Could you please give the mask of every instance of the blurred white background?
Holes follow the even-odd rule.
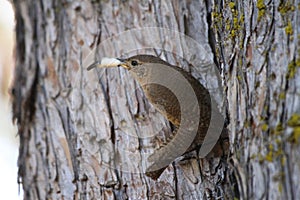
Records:
[[[22,194],[22,190],[20,187],[20,194],[19,191],[19,187],[17,183],[17,168],[18,146],[18,139],[17,134],[16,127],[13,126],[12,121],[11,107],[9,93],[9,89],[12,78],[12,74],[14,66],[13,52],[15,35],[14,30],[15,21],[14,20],[14,12],[12,7],[10,3],[6,0],[0,0],[0,199],[5,199],[16,200],[23,199]]]

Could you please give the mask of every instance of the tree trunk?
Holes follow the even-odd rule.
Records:
[[[23,187],[25,199],[235,199],[294,199],[300,196],[300,158],[297,154],[300,149],[300,81],[299,70],[300,62],[299,43],[300,27],[299,2],[263,1],[234,2],[224,1],[135,1],[50,1],[42,0],[37,2],[14,0],[16,19],[16,60],[15,78],[12,90],[14,119],[17,124],[20,138],[19,179]],[[203,76],[203,71],[213,69],[215,65],[222,78],[221,90],[225,92],[225,101],[229,133],[230,153],[225,156],[213,156],[199,158],[192,153],[187,157],[177,160],[170,165],[158,180],[153,180],[143,174],[137,160],[141,160],[145,149],[150,151],[165,142],[171,131],[169,123],[147,100],[137,84],[126,70],[120,68],[100,69],[90,72],[86,71],[87,64],[105,57],[125,57],[142,53],[156,54],[171,63],[183,67],[207,87],[220,84],[214,78]],[[154,142],[139,139],[158,132]],[[200,49],[186,42],[187,37],[201,45]],[[222,105],[223,97],[217,97],[216,101]],[[166,35],[164,30],[170,30],[175,35]],[[187,63],[196,63],[191,66]]]

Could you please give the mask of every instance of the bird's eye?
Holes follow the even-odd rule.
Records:
[[[132,66],[137,66],[138,64],[139,63],[135,60],[131,61],[131,63]]]

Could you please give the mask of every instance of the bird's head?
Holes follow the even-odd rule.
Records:
[[[152,67],[158,64],[166,65],[170,66],[171,65],[158,57],[150,55],[146,55],[142,54],[143,55],[138,55],[130,57],[126,59],[114,58],[103,58],[100,63],[99,61],[98,61],[94,63],[87,68],[87,70],[91,70],[91,69],[96,67],[100,68],[121,67],[125,68],[126,69],[132,74],[135,79],[141,83],[145,81],[145,78],[149,77],[151,73],[151,67]]]
[[[158,57],[150,55],[146,55],[142,54],[143,55],[138,55],[125,59],[118,59],[121,63],[118,65],[128,70],[131,74],[140,84],[145,83],[151,79],[151,77],[155,74],[153,70],[154,67],[158,67],[162,65],[166,65],[169,66],[171,65]]]
[[[136,69],[140,67],[145,65],[156,64],[163,64],[168,65],[170,64],[164,61],[158,57],[150,55],[146,55],[142,54],[143,55],[138,55],[130,57],[131,58],[123,59],[118,59],[121,63],[118,65],[124,67],[124,68],[129,70],[134,69]]]

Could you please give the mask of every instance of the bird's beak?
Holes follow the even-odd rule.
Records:
[[[131,69],[129,64],[128,64],[127,60],[123,59],[115,58],[104,58],[100,61],[97,61],[88,66],[87,69],[88,71],[92,69],[97,67],[102,68],[121,67],[120,66],[128,70],[130,70]]]
[[[87,67],[87,69],[88,71],[98,66],[100,63],[101,62],[97,61],[93,63]]]
[[[117,61],[118,59],[121,63],[117,66],[120,66],[128,70],[130,70],[131,69],[129,65],[127,63],[125,59],[123,59],[117,58]]]

